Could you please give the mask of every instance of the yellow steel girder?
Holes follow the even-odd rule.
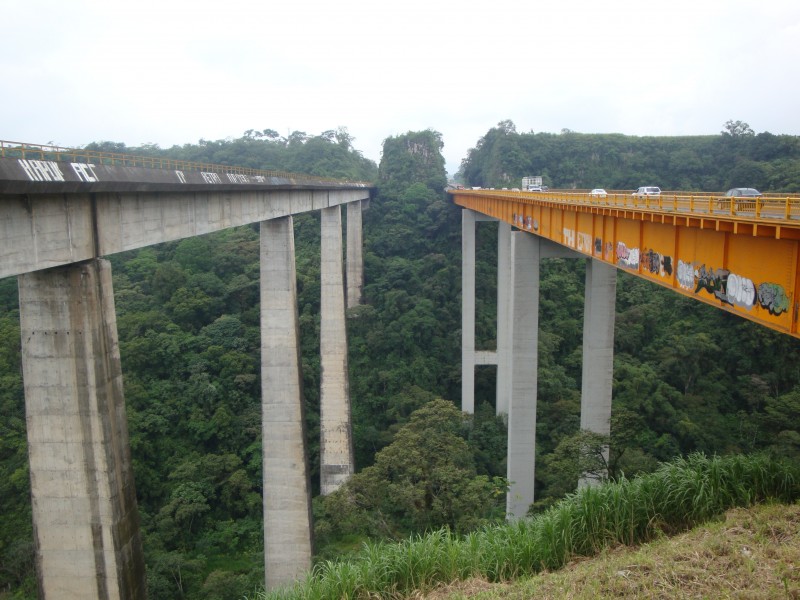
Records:
[[[455,204],[507,222],[519,229],[549,240],[700,301],[710,304],[789,335],[800,337],[797,320],[800,279],[800,198],[790,197],[775,200],[768,208],[765,200],[734,208],[728,198],[675,194],[657,198],[636,199],[624,194],[598,200],[577,192],[537,194],[475,190],[450,191]]]

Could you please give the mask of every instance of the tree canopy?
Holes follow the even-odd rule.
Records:
[[[800,192],[800,137],[787,135],[776,135],[766,132],[756,134],[746,122],[729,120],[720,135],[656,137],[641,137],[618,134],[585,134],[563,129],[560,134],[526,132],[518,133],[512,121],[502,121],[488,131],[462,161],[458,176],[466,185],[485,187],[519,187],[522,176],[541,175],[546,186],[562,189],[589,189],[598,187],[613,190],[635,189],[642,185],[658,185],[665,190],[723,191],[732,187],[755,187],[762,191],[777,192]]]
[[[476,373],[476,412],[471,418],[459,414],[461,321],[461,214],[447,197],[441,134],[430,129],[387,138],[379,166],[363,158],[344,129],[332,129],[314,137],[299,131],[284,137],[269,128],[248,130],[240,139],[207,141],[167,149],[98,142],[93,149],[147,153],[185,160],[294,171],[377,182],[377,191],[364,215],[365,303],[348,311],[350,385],[357,476],[333,499],[315,498],[318,558],[341,556],[366,536],[397,538],[443,525],[461,533],[502,515],[506,450],[505,423],[494,411],[495,369],[481,366]],[[214,599],[245,596],[263,580],[258,228],[246,226],[111,256],[132,458],[142,525],[150,597]],[[723,454],[761,450],[800,460],[800,342],[625,273],[618,274],[611,439],[589,439],[579,428],[584,263],[578,260],[548,259],[541,267],[536,495],[541,507],[575,489],[577,473],[606,471],[612,478],[651,470],[660,461],[695,451]],[[771,191],[800,191],[798,137],[751,133],[734,121],[729,135],[659,138],[565,132],[557,134],[518,133],[512,121],[503,121],[480,139],[463,162],[462,174],[473,186],[512,187],[522,175],[541,174],[550,187],[632,188],[647,182],[675,188],[715,190],[746,183]],[[16,281],[0,280],[0,554],[0,587],[19,599],[36,597]],[[319,492],[319,216],[312,213],[294,218],[304,396],[314,496]],[[496,334],[497,226],[483,222],[477,230],[476,340],[480,348],[491,348]],[[611,453],[598,465],[597,449],[608,443]]]

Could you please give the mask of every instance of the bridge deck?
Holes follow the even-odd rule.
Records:
[[[749,201],[706,194],[675,192],[662,193],[660,197],[639,198],[628,193],[610,193],[606,198],[593,197],[587,192],[563,191],[536,193],[496,190],[454,190],[450,192],[455,204],[509,223],[521,230],[545,237],[557,243],[678,292],[729,311],[781,332],[800,337],[797,320],[800,283],[800,196],[769,196]]]
[[[5,142],[0,142],[0,278],[58,266],[154,244],[314,210],[369,200],[371,192],[370,184],[274,171],[265,171],[218,165]]]

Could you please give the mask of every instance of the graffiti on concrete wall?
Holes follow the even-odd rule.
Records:
[[[53,161],[33,160],[19,159],[18,163],[31,181],[65,181],[64,176],[59,166],[59,164]]]
[[[200,174],[204,182],[217,184],[218,183],[223,183],[218,173],[212,172],[202,172],[201,170]]]
[[[66,181],[65,175],[58,162],[53,161],[39,160],[17,159],[19,164],[30,181],[47,182]],[[96,165],[91,163],[69,163],[78,180],[86,182],[94,182],[101,181],[95,171]]]
[[[97,171],[104,169],[103,165],[99,166],[93,163],[72,162],[68,163],[44,160],[18,159],[18,163],[28,180],[36,182],[58,182],[75,181],[93,183],[102,181]],[[267,177],[260,175],[248,175],[237,173],[224,173],[224,178],[216,172],[204,172],[200,171],[199,175],[203,183],[212,184],[232,183],[239,184],[268,183]],[[181,170],[173,170],[178,182],[183,184],[188,183],[187,173]],[[103,181],[115,181],[119,179],[105,169]]]
[[[704,264],[697,267],[692,263],[683,262],[679,260],[677,274],[679,286],[687,290],[693,290],[695,294],[703,291],[712,295],[719,300],[729,305],[741,307],[749,311],[755,306],[766,310],[771,314],[776,316],[788,311],[790,307],[790,302],[785,290],[782,285],[770,282],[764,282],[757,285],[749,278],[722,268],[709,268]]]

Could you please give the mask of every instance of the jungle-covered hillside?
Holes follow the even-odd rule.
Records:
[[[364,158],[344,128],[313,136],[297,131],[285,138],[270,129],[247,131],[242,137],[160,149],[100,141],[92,149],[373,181],[377,190],[364,216],[365,304],[348,311],[350,386],[357,472],[343,493],[314,499],[317,557],[327,559],[344,556],[367,538],[397,539],[443,526],[462,533],[504,516],[505,426],[493,408],[495,373],[491,366],[477,370],[475,416],[460,414],[461,217],[447,195],[442,136],[434,130],[408,132],[385,140],[380,165]],[[260,386],[258,227],[248,226],[111,256],[131,447],[142,527],[150,598],[228,599],[250,594],[263,582]],[[652,471],[660,461],[694,452],[727,454],[764,451],[800,460],[800,342],[621,272],[618,276],[611,456],[607,468],[611,477]],[[465,185],[514,188],[525,175],[542,175],[550,188],[632,189],[644,184],[670,189],[720,191],[730,186],[753,186],[764,192],[800,192],[800,138],[753,132],[745,124],[729,122],[717,137],[643,138],[618,135],[520,133],[506,120],[487,132],[465,158],[458,176]],[[579,473],[597,466],[595,448],[605,442],[579,433],[584,261],[550,259],[542,268],[537,448],[536,512],[573,490]],[[0,280],[0,568],[0,599],[36,597],[16,280]],[[319,490],[319,218],[309,213],[295,218],[303,377],[314,495]],[[495,343],[496,227],[483,223],[478,229],[477,340],[484,349]]]

